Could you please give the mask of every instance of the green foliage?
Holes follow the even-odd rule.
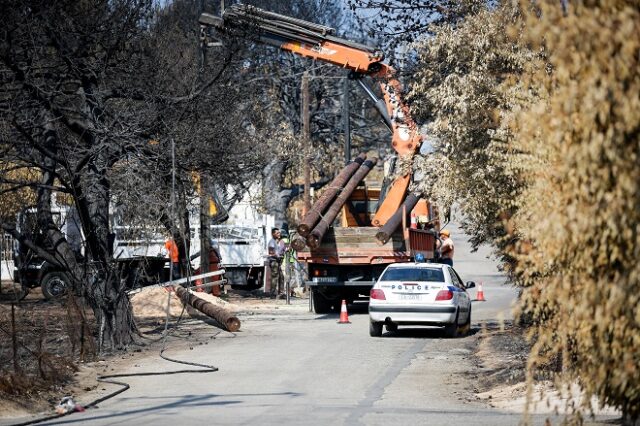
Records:
[[[412,109],[420,121],[430,121],[426,131],[435,137],[436,161],[423,159],[423,171],[432,177],[419,188],[441,204],[447,205],[455,198],[462,206],[466,216],[463,226],[472,239],[474,245],[491,242],[503,248],[508,241],[502,221],[511,216],[515,208],[514,199],[520,191],[521,183],[517,175],[517,169],[512,161],[514,154],[509,144],[512,138],[511,131],[501,126],[502,118],[515,108],[532,97],[531,92],[519,90],[504,91],[505,82],[516,81],[534,55],[530,50],[515,43],[508,36],[506,28],[517,19],[518,10],[508,5],[493,11],[485,8],[458,26],[437,28],[433,39],[418,46],[419,64],[411,95]]]

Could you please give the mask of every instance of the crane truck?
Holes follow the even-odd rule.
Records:
[[[339,309],[341,300],[352,301],[368,297],[371,288],[386,266],[391,263],[411,261],[416,253],[421,253],[428,259],[435,258],[437,251],[435,247],[439,226],[437,208],[408,191],[413,176],[410,170],[402,173],[394,169],[397,157],[412,157],[422,144],[422,138],[406,104],[402,98],[402,87],[393,68],[384,62],[384,55],[380,50],[336,36],[336,30],[329,27],[260,9],[254,6],[238,4],[229,7],[219,16],[203,13],[199,19],[205,42],[212,34],[217,37],[246,37],[291,53],[344,68],[369,98],[392,134],[391,145],[397,155],[387,161],[388,166],[384,182],[374,185],[357,182],[357,186],[345,184],[341,189],[349,188],[350,194],[336,195],[334,202],[315,209],[317,218],[308,222],[307,239],[311,244],[298,253],[299,260],[306,262],[308,277],[307,284],[311,290],[312,302],[316,313],[325,313]],[[346,175],[347,181],[357,174],[362,180],[366,173],[357,173],[358,166],[371,168],[375,161],[367,163],[361,157],[360,164],[350,167],[351,173]],[[412,220],[420,216],[430,229],[415,229]],[[339,214],[327,224],[326,211],[339,208]],[[382,98],[378,96],[371,82],[378,85]],[[321,225],[323,232],[316,232]]]

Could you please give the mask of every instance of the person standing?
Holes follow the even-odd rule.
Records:
[[[289,241],[285,238],[284,238],[286,245],[286,249],[283,261],[284,261],[285,283],[287,283],[286,289],[287,288],[291,297],[295,296],[295,291],[300,285],[300,281],[298,269],[297,252],[289,245]]]
[[[450,237],[450,231],[446,229],[440,231],[440,237],[441,243],[439,248],[440,254],[440,263],[446,264],[453,267],[454,245],[452,240]]]
[[[444,218],[445,224],[449,223],[451,220],[451,206],[449,205],[444,208]]]
[[[275,296],[278,297],[283,295],[283,286],[284,282],[282,270],[282,262],[286,249],[286,243],[282,240],[280,228],[272,228],[272,238],[268,244],[268,257],[271,274],[271,285],[270,292],[271,296]]]
[[[180,279],[179,254],[177,245],[173,239],[168,239],[165,243],[165,247],[169,256],[171,268],[170,271],[171,275],[170,280]]]

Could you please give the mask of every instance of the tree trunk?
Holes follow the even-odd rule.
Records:
[[[181,273],[183,277],[191,272],[190,256],[191,254],[191,233],[190,231],[191,227],[189,213],[184,196],[182,193],[179,198],[180,202],[179,206],[181,214],[178,218],[180,222],[178,229],[178,234],[179,238],[176,242],[178,248]]]
[[[286,210],[288,206],[288,199],[282,196],[283,177],[287,162],[277,159],[269,163],[263,172],[263,194],[265,207],[270,214],[274,215],[275,219],[275,226],[281,229],[286,220]]]
[[[69,333],[73,352],[75,352],[76,343],[80,343],[80,355],[83,359],[87,352],[85,342],[90,335],[86,326],[87,322],[84,310],[80,309],[75,302],[75,295],[82,293],[84,279],[84,275],[74,251],[67,239],[53,219],[51,202],[52,194],[52,188],[55,183],[56,171],[58,165],[54,157],[44,156],[42,163],[44,165],[41,181],[42,185],[37,189],[37,217],[38,227],[44,234],[44,238],[42,250],[49,252],[50,256],[44,258],[49,262],[66,272],[71,281],[72,288],[68,290],[67,301],[68,323],[71,327]],[[59,142],[56,131],[47,123],[43,145],[49,153],[57,155],[59,146]]]
[[[90,260],[89,273],[89,278],[86,282],[86,294],[90,305],[94,312],[99,327],[98,342],[98,349],[100,353],[106,349],[123,349],[133,342],[136,330],[130,303],[123,283],[116,271],[115,264],[111,261],[108,248],[109,224],[108,220],[110,188],[106,175],[109,163],[105,153],[96,153],[89,163],[85,184],[86,204],[86,209],[89,215],[90,231],[86,236]]]
[[[98,268],[91,268],[89,282],[89,300],[95,314],[98,326],[98,349],[100,353],[110,349],[125,349],[135,341],[136,329],[128,296],[125,292],[118,275],[110,272],[105,275],[106,269],[99,266]]]

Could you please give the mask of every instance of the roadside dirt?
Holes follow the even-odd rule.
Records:
[[[88,343],[94,339],[87,331],[95,329],[94,319],[89,309],[84,309],[86,326],[85,345],[82,359],[79,354],[78,314],[72,315],[66,303],[46,301],[39,290],[33,290],[25,300],[15,304],[12,327],[10,300],[0,300],[0,405],[0,423],[28,416],[35,418],[53,414],[55,405],[65,396],[73,396],[77,403],[84,404],[91,402],[83,400],[82,395],[96,390],[102,392],[117,390],[115,386],[99,382],[96,377],[119,371],[132,371],[142,365],[144,357],[157,356],[164,344],[170,351],[208,344],[223,330],[213,327],[210,319],[191,307],[185,309],[177,297],[161,288],[150,288],[132,296],[131,300],[136,322],[142,336],[137,344],[121,352],[116,352],[97,357],[94,348]],[[205,293],[194,293],[199,297],[235,313],[246,315],[281,312],[290,309],[300,310],[306,308],[306,303],[296,297],[296,306],[287,306],[285,300],[275,300],[260,292],[232,291],[220,297]],[[169,335],[165,342],[161,340],[165,327],[168,303],[169,309]],[[17,370],[14,362],[12,328],[16,330]]]
[[[524,330],[509,324],[490,324],[484,324],[480,331],[476,334],[477,340],[475,352],[475,357],[478,374],[477,391],[482,393],[500,386],[508,386],[517,384],[525,381],[527,359],[530,348],[524,337]]]
[[[476,383],[474,390],[477,399],[492,407],[509,412],[524,412],[527,405],[526,363],[531,346],[524,337],[525,330],[511,324],[486,324],[481,331],[476,334],[475,355],[476,365],[470,376],[472,383]],[[529,414],[556,414],[565,415],[571,413],[571,405],[578,405],[582,397],[579,387],[575,384],[570,390],[560,393],[555,386],[550,374],[538,376],[532,385]],[[620,416],[619,412],[610,407],[597,408],[597,401],[593,399],[594,415],[611,416]],[[606,424],[592,422],[588,424]]]
[[[84,362],[94,357],[93,341],[89,338],[89,331],[95,322],[92,314],[75,304],[67,304],[45,301],[39,291],[33,291],[27,298],[12,305],[10,296],[4,294],[0,304],[0,397],[3,401],[0,405],[0,417],[10,416],[14,417],[37,411],[50,410],[64,395],[77,392],[88,386],[87,381],[96,375],[87,372],[83,366]]]

